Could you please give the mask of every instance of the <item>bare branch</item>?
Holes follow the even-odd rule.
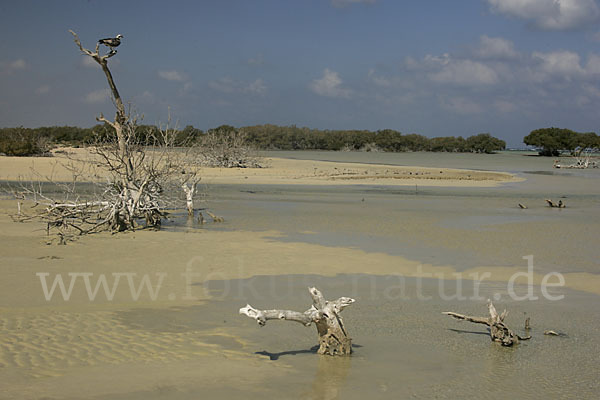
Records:
[[[308,327],[312,322],[316,325],[319,336],[319,354],[338,355],[349,355],[352,351],[351,339],[348,335],[344,327],[343,322],[339,314],[344,308],[355,302],[355,300],[347,297],[343,297],[331,302],[326,301],[320,291],[313,287],[308,290],[313,300],[313,305],[303,313],[289,310],[258,310],[248,304],[239,310],[239,313],[255,319],[260,326],[264,326],[268,320],[285,320],[298,322]]]
[[[311,323],[314,322],[316,310],[310,309],[303,313],[287,310],[259,310],[254,308],[248,304],[247,306],[240,309],[239,313],[255,319],[260,326],[264,326],[268,320],[285,320],[298,322],[306,326],[310,326]]]
[[[470,322],[488,325],[489,326],[491,321],[487,318],[481,317],[477,317],[460,314],[453,312],[443,312],[442,314],[451,316],[452,317],[459,320],[464,320]]]
[[[96,50],[95,52],[91,52],[91,51],[83,47],[78,36],[74,31],[70,30],[68,31],[74,36],[74,40],[77,45],[83,54],[85,54],[93,58],[98,62],[100,63],[98,50],[99,52],[99,45],[96,46]]]
[[[106,119],[103,115],[102,113],[95,119],[99,122],[102,122],[107,124],[111,126],[113,128],[115,128],[115,124],[111,121]]]
[[[518,343],[521,340],[527,340],[531,338],[531,336],[521,337],[513,332],[504,322],[504,318],[508,315],[508,311],[505,310],[499,315],[492,302],[488,300],[488,309],[490,316],[489,318],[469,316],[453,312],[443,312],[442,314],[451,316],[456,319],[469,321],[470,322],[486,325],[490,327],[490,336],[491,340],[501,343],[504,346],[511,346]]]

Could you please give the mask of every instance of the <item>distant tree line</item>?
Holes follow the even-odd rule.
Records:
[[[405,134],[389,129],[375,131],[361,130],[323,130],[292,126],[279,126],[267,124],[237,128],[225,124],[206,132],[189,125],[177,131],[177,143],[183,146],[201,141],[208,134],[215,136],[228,135],[232,132],[242,132],[247,144],[259,150],[347,150],[401,152],[414,151],[492,153],[505,148],[505,142],[486,133],[477,134],[466,138],[453,136],[429,138],[418,134]],[[8,155],[29,155],[42,154],[52,145],[61,145],[80,146],[101,141],[109,134],[111,128],[106,125],[97,125],[91,128],[83,128],[66,126],[60,127],[18,128],[0,128],[0,153]],[[150,125],[141,125],[136,128],[136,137],[141,144],[161,137],[157,133],[159,127]]]
[[[465,152],[491,153],[505,148],[505,142],[486,133],[479,134],[466,138],[454,136],[430,138],[417,134],[406,134],[390,129],[374,131],[362,130],[326,130],[310,129],[305,127],[266,125],[260,125],[241,128],[246,132],[248,140],[259,149],[299,150],[377,150],[393,152],[416,151]]]
[[[47,152],[52,146],[63,145],[78,147],[90,144],[103,142],[112,132],[112,128],[104,124],[99,124],[89,128],[84,128],[69,126],[60,126],[33,128],[16,127],[12,128],[0,128],[0,154],[11,156],[41,155]],[[136,142],[150,145],[152,141],[160,140],[159,127],[151,125],[140,125],[136,127]],[[185,145],[196,140],[205,133],[200,130],[189,126],[176,132],[176,144]]]
[[[529,135],[525,136],[523,140],[525,144],[539,148],[539,154],[545,156],[559,156],[562,151],[567,151],[573,154],[587,149],[592,151],[600,149],[600,136],[593,132],[580,133],[567,129],[552,127],[533,130]]]

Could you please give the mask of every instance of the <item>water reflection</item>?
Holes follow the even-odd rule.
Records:
[[[341,398],[341,391],[345,384],[351,367],[352,357],[337,357],[318,355],[318,366],[312,386],[311,391],[306,394],[306,398],[317,400],[328,400]]]

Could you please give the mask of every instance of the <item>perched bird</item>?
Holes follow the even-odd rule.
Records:
[[[101,39],[97,42],[104,45],[110,47],[111,51],[114,51],[114,48],[119,46],[123,37],[123,35],[119,34],[115,36],[117,37],[111,38],[107,38]]]

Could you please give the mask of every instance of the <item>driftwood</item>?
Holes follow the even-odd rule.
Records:
[[[559,200],[558,203],[553,202],[551,199],[545,199],[545,200],[550,207],[557,208],[564,208],[566,207],[562,200]]]
[[[507,310],[505,310],[500,314],[498,314],[492,302],[488,300],[488,309],[490,316],[488,317],[476,317],[464,315],[453,312],[443,312],[443,314],[451,316],[456,319],[463,320],[475,323],[484,324],[490,327],[490,334],[491,340],[501,343],[504,346],[511,346],[518,343],[521,340],[527,340],[531,338],[531,336],[521,337],[512,331],[504,322],[504,320],[508,314]]]
[[[521,203],[518,203],[518,206],[522,209],[526,209],[529,208],[525,205]]]
[[[209,216],[213,219],[213,222],[217,223],[224,222],[224,218],[216,215],[208,211],[206,211]]]
[[[568,335],[564,333],[555,331],[553,330],[546,330],[545,332],[544,330],[544,335],[561,337],[564,338],[568,337]]]
[[[306,326],[310,326],[313,322],[316,326],[319,337],[319,354],[333,355],[349,355],[352,351],[351,339],[346,332],[343,322],[339,314],[344,308],[355,302],[353,298],[342,297],[334,301],[326,301],[320,291],[313,287],[308,289],[314,303],[308,310],[301,312],[286,310],[258,310],[249,305],[240,309],[239,313],[255,319],[260,326],[264,326],[268,320],[285,320],[298,322]]]

